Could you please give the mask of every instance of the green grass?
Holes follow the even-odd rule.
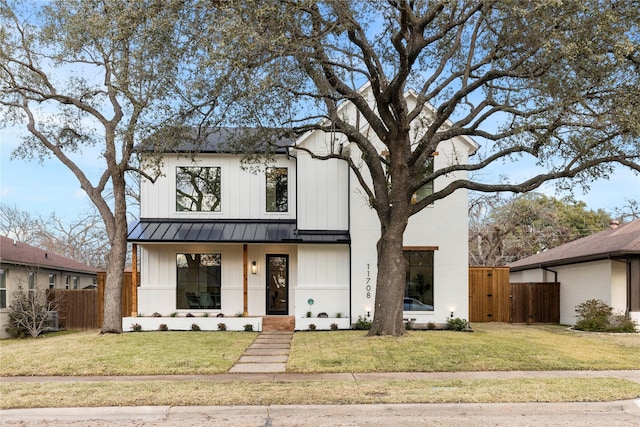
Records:
[[[347,372],[460,371],[529,370],[585,370],[640,369],[640,334],[592,334],[569,331],[566,327],[554,326],[536,326],[497,324],[473,324],[475,332],[471,333],[446,331],[409,331],[405,337],[366,337],[366,332],[358,331],[323,332],[295,334],[288,367],[290,372]]]
[[[178,374],[211,374],[225,372],[229,370],[255,338],[258,333],[236,332],[155,332],[112,334],[101,335],[96,331],[45,335],[37,339],[6,340],[0,341],[0,350],[2,357],[0,368],[0,376],[75,375],[147,375]]]
[[[254,382],[250,384],[239,382],[175,381],[44,383],[10,383],[0,384],[0,407],[4,409],[32,407],[35,403],[39,407],[110,406],[126,406],[169,405],[174,406],[245,405],[318,404],[416,403],[477,402],[531,402],[606,401],[637,398],[640,394],[640,384],[617,379],[598,378],[589,380],[583,379],[551,379],[439,381],[408,381],[386,380],[358,382],[345,381],[271,382]]]

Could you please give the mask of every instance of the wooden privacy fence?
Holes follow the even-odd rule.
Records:
[[[47,291],[47,296],[49,300],[56,301],[58,316],[58,326],[62,329],[95,329],[100,327],[98,315],[99,311],[98,294],[97,289],[85,290],[51,289]]]
[[[469,267],[469,322],[546,323],[559,323],[560,317],[560,283],[509,283],[509,267]]]
[[[101,327],[103,319],[104,299],[104,290],[106,275],[104,272],[99,272],[97,279],[97,289],[86,290],[58,289],[47,290],[47,295],[50,300],[57,300],[58,322],[60,328],[69,329],[96,329]],[[124,277],[122,293],[122,316],[127,316],[136,315],[136,304],[132,276],[132,272],[125,272]]]

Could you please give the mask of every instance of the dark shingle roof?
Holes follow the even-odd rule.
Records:
[[[567,264],[575,262],[588,261],[635,254],[640,255],[640,219],[609,229],[605,230],[584,238],[556,247],[509,264],[511,270],[516,271],[543,266],[549,266]]]
[[[42,268],[48,268],[73,272],[93,274],[97,273],[98,269],[82,263],[56,254],[50,253],[42,249],[31,246],[25,243],[19,242],[4,236],[0,236],[0,260],[2,263],[31,266]]]
[[[260,130],[256,129],[221,127],[223,128],[205,129],[200,130],[194,129],[166,131],[155,135],[147,141],[139,145],[137,149],[141,151],[153,151],[183,153],[222,153],[243,154],[260,153],[268,151],[282,154],[286,154],[286,147],[295,145],[295,138],[283,136],[284,132],[273,129]]]

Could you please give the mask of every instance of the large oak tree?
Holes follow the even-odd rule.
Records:
[[[581,183],[606,174],[616,164],[639,170],[640,98],[639,6],[637,2],[584,0],[554,1],[403,0],[369,1],[328,0],[324,1],[291,0],[269,1],[217,2],[216,26],[225,30],[211,33],[211,44],[222,48],[208,52],[214,64],[224,63],[236,70],[244,103],[236,104],[234,121],[243,125],[278,127],[298,132],[316,129],[340,133],[364,155],[357,161],[340,153],[310,153],[320,159],[341,158],[348,162],[380,221],[375,311],[370,335],[403,335],[403,299],[406,263],[403,254],[403,233],[410,217],[428,206],[458,190],[529,192],[549,180],[568,179]],[[469,164],[451,164],[425,175],[422,169],[442,141],[461,136],[471,137],[483,147]],[[537,170],[523,180],[492,181],[476,172],[500,163],[534,163]],[[459,170],[476,179],[458,179],[414,204],[411,196],[424,185]],[[374,137],[361,134],[358,127],[339,115],[340,103],[353,102],[360,116],[370,124]],[[375,101],[371,104],[357,88],[369,84]],[[403,94],[411,88],[417,95],[417,105],[409,106]],[[421,137],[413,139],[412,130],[420,119]],[[382,156],[373,143],[381,141],[389,156]],[[429,121],[421,112],[432,109]]]
[[[143,174],[153,169],[138,170],[135,146],[151,135],[165,135],[155,141],[162,143],[172,142],[171,131],[215,109],[218,100],[200,96],[197,92],[206,80],[209,95],[223,70],[196,71],[191,61],[203,47],[198,41],[202,16],[208,12],[196,2],[177,0],[56,0],[42,3],[0,0],[0,114],[2,124],[26,126],[27,134],[14,155],[29,158],[55,157],[70,170],[95,206],[104,223],[109,242],[106,264],[106,279],[103,333],[122,332],[121,289],[127,249],[127,172],[135,171],[152,180],[155,176]],[[97,161],[86,167],[83,161],[92,152]],[[192,103],[196,98],[204,104]]]

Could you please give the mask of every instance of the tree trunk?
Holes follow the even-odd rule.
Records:
[[[391,224],[387,227],[383,227],[383,233],[377,244],[377,251],[378,259],[374,317],[368,336],[381,335],[402,336],[405,332],[403,317],[403,300],[405,288],[405,280],[407,264],[403,252],[403,234],[407,222],[399,221],[396,217],[396,224]]]
[[[126,263],[127,239],[126,202],[124,176],[115,172],[112,176],[114,201],[114,213],[110,220],[105,220],[105,223],[111,246],[107,256],[106,279],[104,297],[102,333],[122,333],[122,293],[125,263]],[[124,313],[128,316],[132,313]]]

